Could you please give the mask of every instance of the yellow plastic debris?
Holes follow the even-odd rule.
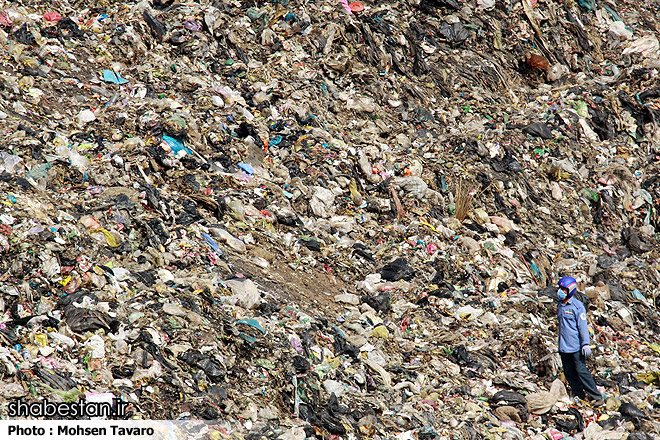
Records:
[[[47,336],[48,335],[41,333],[39,333],[35,335],[35,343],[40,347],[46,347],[48,343]]]
[[[379,325],[372,330],[372,336],[380,338],[389,338],[390,334],[388,329],[383,325]]]
[[[114,236],[107,230],[103,228],[98,229],[90,230],[90,233],[94,233],[99,232],[103,233],[106,239],[107,244],[112,247],[117,247],[120,245],[116,240]]]

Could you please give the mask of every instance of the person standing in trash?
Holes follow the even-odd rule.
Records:
[[[598,406],[603,405],[603,397],[597,388],[593,378],[586,365],[586,359],[592,355],[585,306],[574,295],[577,290],[577,281],[572,277],[567,276],[560,279],[558,295],[560,302],[557,309],[558,319],[558,331],[559,341],[558,346],[564,372],[566,378],[575,395],[583,400],[587,395],[594,400],[594,404]]]

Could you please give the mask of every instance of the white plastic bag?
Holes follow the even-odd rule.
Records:
[[[528,406],[530,413],[537,414],[543,414],[549,411],[557,401],[564,399],[568,399],[568,394],[564,385],[558,378],[552,384],[549,392],[543,392],[533,393],[526,396]]]

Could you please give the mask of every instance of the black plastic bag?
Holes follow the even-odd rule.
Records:
[[[125,364],[117,366],[111,368],[111,371],[113,378],[118,379],[131,378],[134,373],[136,369],[136,365],[133,363],[129,364]]]
[[[316,252],[320,252],[321,250],[321,242],[313,238],[301,238],[299,241],[300,244],[311,250]]]
[[[198,212],[196,204],[191,200],[187,199],[183,199],[178,202],[185,209],[179,213],[177,219],[177,223],[184,226],[188,226],[197,221],[201,220],[202,216]]]
[[[436,289],[428,293],[428,296],[434,296],[440,298],[452,299],[455,295],[456,290],[444,289]]]
[[[517,235],[516,231],[512,230],[505,234],[505,239],[504,244],[507,246],[514,246],[517,240]]]
[[[612,376],[613,381],[615,382],[621,395],[627,394],[639,388],[645,388],[646,384],[638,381],[633,373],[626,372],[624,373],[619,373]]]
[[[137,281],[142,282],[145,286],[150,287],[154,285],[156,281],[155,274],[155,270],[151,269],[141,272],[137,272],[132,274]]]
[[[35,366],[33,371],[36,376],[44,382],[44,383],[52,388],[67,391],[76,387],[76,382],[70,378],[71,373],[57,372],[51,369]]]
[[[252,136],[254,140],[260,139],[258,132],[254,126],[246,122],[242,122],[236,131],[236,134],[239,138],[244,139],[248,137],[248,136]]]
[[[632,403],[625,402],[620,405],[618,412],[622,414],[622,416],[626,417],[630,419],[648,419],[648,415],[642,411]]]
[[[345,406],[341,406],[335,393],[333,392],[330,397],[326,405],[326,408],[331,415],[335,416],[339,414],[346,414],[350,411]]]
[[[415,273],[413,269],[409,266],[404,258],[397,258],[397,259],[389,263],[383,267],[380,271],[381,276],[384,280],[391,281],[395,281],[403,279],[409,281],[415,277]]]
[[[95,294],[86,290],[78,290],[78,292],[63,296],[59,300],[57,304],[57,308],[65,308],[69,306],[74,303],[83,303],[84,297],[88,297],[95,305],[98,301],[98,300]],[[106,267],[104,266],[98,266],[101,267]]]
[[[459,22],[451,24],[443,21],[440,26],[438,30],[441,35],[451,43],[451,46],[455,47],[465,42],[469,37],[469,33],[463,24]]]
[[[346,434],[346,429],[339,418],[332,415],[324,411],[321,415],[322,425],[328,432],[334,435],[342,436]]]
[[[365,245],[361,243],[356,243],[352,245],[353,251],[353,253],[358,255],[362,257],[371,262],[375,262],[373,256]]]
[[[651,251],[653,249],[653,245],[649,243],[641,236],[637,230],[631,228],[627,228],[622,231],[621,235],[621,239],[622,243],[626,244],[631,251],[635,253],[643,253]]]
[[[304,403],[300,403],[299,408],[299,415],[301,419],[306,421],[313,425],[317,425],[318,419],[311,406]]]
[[[265,302],[260,303],[258,307],[259,310],[261,314],[266,315],[270,315],[274,313],[279,312],[280,308],[279,306],[263,301]]]
[[[337,332],[334,336],[333,347],[336,355],[347,354],[356,360],[360,352],[359,348],[348,343],[342,335]]]
[[[119,325],[119,321],[100,311],[77,308],[73,306],[68,306],[64,311],[65,320],[71,330],[75,333],[95,332],[99,329],[103,329],[108,333],[117,331]]]
[[[141,338],[144,342],[143,341],[142,347],[144,351],[152,355],[153,358],[169,370],[175,369],[175,366],[170,363],[163,355],[159,347],[154,344],[150,339],[147,341],[144,340],[144,336],[149,334],[145,332],[141,332]]]
[[[18,337],[13,329],[7,328],[3,328],[5,329],[0,329],[0,341],[5,341],[8,345],[13,346],[18,343]]]
[[[146,10],[143,13],[143,17],[145,21],[158,40],[162,40],[166,32],[166,28],[164,24],[154,17]]]
[[[210,399],[219,404],[224,401],[228,398],[228,393],[225,388],[217,385],[213,385],[209,387],[209,392],[208,392]]]
[[[553,136],[549,127],[543,123],[537,122],[528,125],[522,129],[522,132],[534,137],[539,137],[548,140],[553,139]]]
[[[297,355],[293,358],[292,362],[295,370],[297,374],[304,374],[309,372],[310,368],[310,362],[306,359],[301,356]]]
[[[591,117],[591,122],[593,126],[594,132],[599,136],[600,140],[607,140],[612,139],[616,136],[616,131],[614,125],[612,124],[610,114],[604,111],[602,112],[589,108],[589,113]]]
[[[510,406],[514,408],[518,411],[519,416],[522,421],[527,421],[529,414],[526,398],[521,394],[513,391],[503,390],[494,394],[489,400],[489,404],[495,408],[503,406]]]
[[[607,269],[612,266],[613,263],[614,265],[614,259],[608,255],[604,253],[604,254],[598,256],[597,259],[597,266],[602,269]]]
[[[383,293],[377,296],[363,295],[361,298],[362,302],[368,304],[372,308],[377,311],[385,313],[389,312],[391,308],[390,297],[389,293]]]
[[[483,365],[477,361],[474,357],[470,355],[465,346],[461,345],[453,348],[453,355],[458,365],[464,366],[478,370],[483,370]]]
[[[526,406],[527,402],[526,398],[521,394],[517,392],[505,390],[501,390],[494,394],[489,400],[489,404],[496,406],[509,406],[522,405]]]
[[[435,9],[435,8],[440,7],[448,7],[456,10],[460,9],[460,6],[456,0],[421,0],[418,6],[419,9],[431,15],[437,15]]]
[[[226,372],[218,361],[196,350],[190,350],[179,355],[178,358],[192,367],[201,368],[212,382],[218,382],[224,379],[226,375]]]
[[[27,27],[27,23],[25,23],[12,35],[19,43],[27,45],[32,45],[36,42],[34,38]]]
[[[62,38],[79,37],[84,34],[79,28],[77,24],[69,17],[65,17],[59,21],[57,25],[59,36],[64,37]]]
[[[561,431],[571,433],[582,432],[584,429],[584,421],[583,417],[580,412],[576,409],[571,407],[566,412],[562,412],[558,414],[555,418],[555,423],[557,428]]]

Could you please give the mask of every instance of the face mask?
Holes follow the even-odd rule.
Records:
[[[563,289],[559,289],[557,293],[560,300],[561,301],[565,300],[567,295]]]

